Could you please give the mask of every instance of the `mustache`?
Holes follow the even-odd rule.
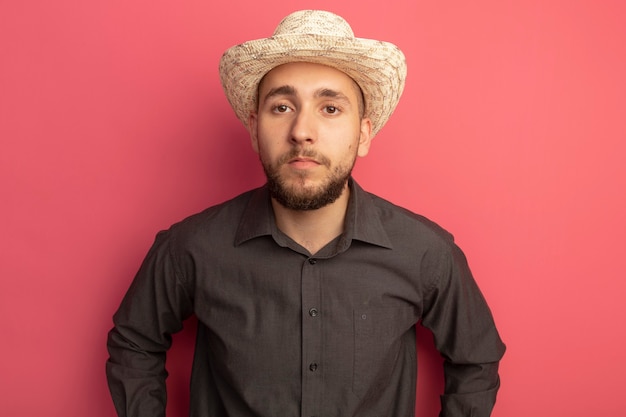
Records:
[[[330,166],[330,160],[326,157],[313,149],[309,149],[300,147],[296,147],[291,150],[287,153],[281,156],[278,160],[278,164],[281,165],[287,163],[292,160],[298,158],[305,158],[313,160],[321,165]]]

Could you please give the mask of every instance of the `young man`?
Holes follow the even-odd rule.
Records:
[[[116,314],[108,342],[107,376],[119,416],[163,416],[165,412],[165,354],[171,344],[171,334],[181,329],[183,320],[195,313],[199,322],[191,385],[191,417],[377,416],[402,417],[414,415],[416,370],[415,324],[420,321],[432,331],[445,363],[445,392],[442,398],[442,416],[490,416],[499,386],[498,363],[505,351],[489,310],[460,251],[449,234],[430,221],[364,191],[350,176],[357,156],[366,156],[372,139],[390,117],[402,93],[406,72],[404,55],[390,43],[355,38],[349,25],[340,17],[324,11],[300,11],[285,17],[271,38],[251,41],[229,49],[221,59],[220,72],[225,92],[238,117],[246,124],[267,177],[267,184],[189,218],[160,233]]]

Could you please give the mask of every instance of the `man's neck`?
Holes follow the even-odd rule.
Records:
[[[272,204],[275,215],[277,227],[284,233],[300,245],[307,249],[313,255],[338,236],[342,234],[344,229],[345,216],[347,209],[350,194],[350,190],[347,185],[345,190],[337,200],[328,205],[316,210],[308,210],[304,211],[288,209],[273,199]]]

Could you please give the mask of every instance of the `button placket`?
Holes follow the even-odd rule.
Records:
[[[320,318],[321,292],[321,285],[320,262],[315,258],[306,258],[302,266],[301,286],[302,318],[302,367],[303,371],[302,378],[302,396],[301,409],[302,415],[318,415],[320,408],[322,387],[321,382],[321,353],[322,327]]]

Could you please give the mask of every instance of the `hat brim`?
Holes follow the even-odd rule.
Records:
[[[292,62],[308,62],[326,65],[337,69],[347,74],[360,86],[365,99],[365,116],[372,120],[372,138],[382,128],[393,112],[403,91],[406,75],[406,65],[403,53],[394,45],[388,42],[359,38],[330,36],[311,34],[273,36],[269,38],[250,41],[233,47],[226,51],[221,59],[219,68],[221,82],[228,100],[239,119],[248,128],[248,120],[250,113],[256,110],[257,87],[264,75],[277,66]]]

